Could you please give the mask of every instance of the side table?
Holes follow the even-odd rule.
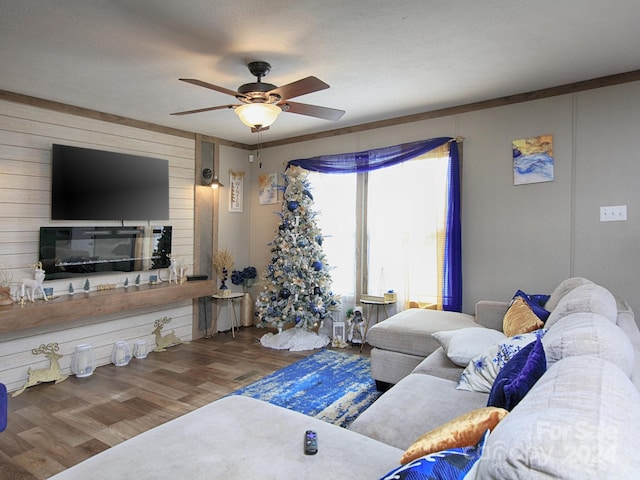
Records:
[[[232,338],[235,338],[235,332],[234,328],[239,328],[239,325],[235,307],[238,299],[244,297],[244,293],[230,293],[223,296],[224,295],[214,294],[210,297],[215,300],[218,305],[215,326],[211,328],[217,328],[217,321],[219,317],[221,311],[222,305],[222,301],[225,301],[230,312],[231,326],[232,334]]]
[[[365,322],[365,339],[363,339],[363,345],[366,338],[366,334],[371,323],[373,319],[372,316],[372,311],[375,310],[376,322],[377,323],[380,321],[381,309],[384,316],[383,320],[388,318],[387,306],[397,303],[397,301],[385,300],[378,300],[366,299],[360,298],[360,303],[367,306],[367,314]]]

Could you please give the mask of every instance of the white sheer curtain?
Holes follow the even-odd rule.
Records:
[[[437,303],[440,290],[439,275],[438,239],[446,210],[446,200],[448,152],[431,152],[421,157],[392,167],[369,172],[367,203],[368,207],[367,230],[368,254],[368,293],[376,296],[393,289],[398,295],[398,311],[412,306],[424,306]]]
[[[310,172],[308,177],[314,199],[314,209],[318,212],[317,223],[324,236],[323,248],[330,266],[334,293],[340,295],[342,300],[342,313],[334,316],[336,321],[344,319],[346,310],[354,306],[356,261],[356,174],[325,174]]]

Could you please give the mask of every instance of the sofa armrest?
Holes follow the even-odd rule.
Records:
[[[509,306],[508,302],[482,300],[476,303],[475,310],[475,319],[477,323],[485,327],[493,329],[502,332],[503,328],[503,318]]]

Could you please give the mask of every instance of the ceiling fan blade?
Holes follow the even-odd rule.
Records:
[[[331,108],[318,106],[307,104],[286,101],[278,104],[284,112],[294,113],[314,117],[335,121],[339,120],[344,115],[345,111]]]
[[[198,86],[214,90],[215,91],[233,96],[241,95],[239,93],[226,88],[208,83],[200,80],[187,78],[180,78],[179,80]]]
[[[204,112],[216,110],[221,109],[230,109],[235,107],[239,105],[222,105],[220,106],[203,108],[192,110],[177,112],[172,113],[169,115],[184,115]]]
[[[310,76],[305,78],[271,90],[268,94],[277,94],[284,100],[297,97],[299,96],[329,88],[330,86],[324,82],[313,76]]]

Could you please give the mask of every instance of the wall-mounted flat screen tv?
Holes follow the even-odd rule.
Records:
[[[169,220],[169,166],[167,160],[63,145],[53,144],[52,149],[52,181],[51,216],[52,220],[109,220],[113,221],[132,220]]]

